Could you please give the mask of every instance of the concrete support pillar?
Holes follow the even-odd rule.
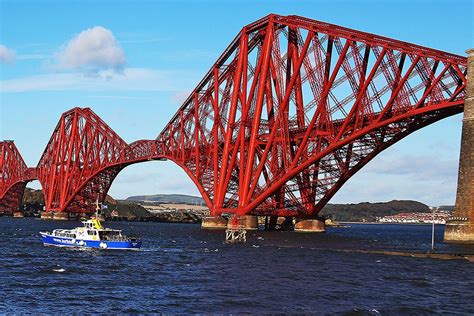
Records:
[[[227,220],[224,218],[220,216],[210,216],[206,217],[202,218],[201,228],[204,229],[226,229],[227,227]]]
[[[53,217],[53,212],[48,212],[45,211],[41,212],[41,219],[46,220],[51,220]]]
[[[324,221],[316,219],[311,219],[313,220],[303,220],[296,223],[294,228],[295,232],[316,233],[322,233],[326,231],[325,225]]]
[[[444,240],[448,242],[467,242],[474,243],[474,48],[465,52],[468,54],[467,79],[467,93],[464,108],[464,114],[462,132],[461,146],[456,203],[452,218],[446,224]]]
[[[54,212],[53,217],[54,220],[69,220],[69,214],[66,212]]]
[[[245,216],[240,216],[238,217],[239,227],[244,229],[247,230],[257,230],[258,228],[258,220],[257,216],[249,215],[243,215]],[[227,224],[228,228],[232,228],[232,222],[230,219]]]

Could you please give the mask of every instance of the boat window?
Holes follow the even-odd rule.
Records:
[[[57,232],[55,235],[59,237],[74,238],[75,238],[75,235],[68,232],[60,231],[61,232]]]
[[[99,233],[100,239],[112,241],[120,241],[124,240],[119,231],[100,231]]]

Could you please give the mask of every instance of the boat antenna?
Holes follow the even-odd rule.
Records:
[[[96,219],[99,219],[99,194],[96,201]]]

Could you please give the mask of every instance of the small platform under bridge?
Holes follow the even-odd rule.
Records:
[[[247,230],[243,228],[243,226],[239,224],[239,219],[237,216],[233,216],[229,219],[227,228],[225,232],[226,233],[225,242],[228,243],[245,243],[246,241],[246,236]]]

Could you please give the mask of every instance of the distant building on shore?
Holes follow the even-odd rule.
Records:
[[[377,217],[377,222],[384,223],[430,223],[441,224],[445,224],[447,220],[451,214],[449,211],[439,210],[432,213],[401,213],[393,215],[381,217]]]

